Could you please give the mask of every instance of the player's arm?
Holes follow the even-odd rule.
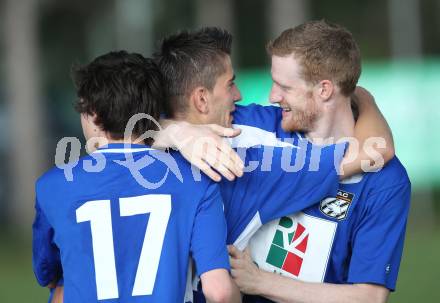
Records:
[[[52,303],[63,303],[64,288],[61,284],[61,286],[57,286],[54,290],[52,298],[53,299],[49,302]]]
[[[324,283],[312,283],[295,280],[273,273],[263,271],[257,268],[251,259],[248,251],[242,252],[232,246],[229,249],[231,257],[232,276],[242,292],[249,294],[262,296],[276,302],[287,303],[373,303],[383,303],[387,301],[389,290],[382,286],[370,284],[361,284],[343,285]]]
[[[356,122],[354,136],[358,144],[354,143],[350,144],[349,148],[341,165],[341,177],[346,178],[355,174],[363,172],[372,171],[382,168],[384,164],[391,160],[395,154],[393,138],[391,131],[385,119],[381,113],[373,97],[368,91],[361,87],[357,87],[355,92],[354,99],[359,110],[359,116]]]
[[[193,232],[191,240],[191,250],[192,256],[195,262],[197,275],[201,277],[202,289],[204,294],[208,302],[241,302],[241,296],[237,286],[233,281],[229,273],[229,259],[226,246],[226,223],[223,211],[223,205],[219,189],[217,184],[210,183],[207,188],[203,200],[199,204],[193,227]]]
[[[37,196],[35,207],[36,212],[34,222],[32,227],[33,231],[33,269],[37,280],[40,285],[46,287],[50,286],[52,282],[57,280],[61,274],[62,270],[59,251],[57,247],[53,242],[54,231],[47,219],[38,202],[38,198]]]
[[[252,189],[255,193],[255,197],[254,201],[258,201],[258,206],[260,217],[262,224],[289,214],[295,213],[311,206],[327,197],[336,195],[339,183],[338,168],[343,157],[347,144],[343,143],[335,145],[321,146],[314,145],[303,139],[301,144],[296,147],[263,147],[263,154],[260,158],[262,164],[254,174],[253,179],[257,179],[257,182],[251,184]],[[271,161],[270,166],[266,164],[268,157]],[[273,149],[272,155],[267,151]]]
[[[350,147],[341,166],[342,178],[346,178],[358,173],[366,171],[373,171],[379,168],[392,159],[395,153],[393,139],[391,131],[387,123],[376,104],[372,95],[367,91],[361,87],[357,87],[354,95],[359,111],[359,115],[354,132],[354,136],[358,144],[350,144]],[[286,133],[279,127],[282,117],[280,108],[272,106],[263,106],[254,104],[246,106],[237,106],[237,110],[234,114],[234,123],[253,126],[274,133],[280,137],[285,137]]]
[[[241,302],[241,295],[239,290],[236,284],[232,280],[229,273],[226,269],[216,269],[203,273],[201,276],[202,290],[204,295],[208,302],[213,303],[217,303],[223,302],[227,303],[232,302]]]
[[[233,180],[236,176],[239,177],[243,175],[243,163],[236,153],[224,139],[226,137],[234,137],[240,134],[240,129],[225,128],[215,124],[203,125],[196,125],[183,121],[164,120],[160,121],[163,129],[155,135],[153,147],[160,149],[173,148],[179,150],[186,160],[201,170],[214,181],[220,181],[221,175],[229,180]]]

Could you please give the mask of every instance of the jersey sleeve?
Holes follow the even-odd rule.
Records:
[[[339,183],[338,169],[347,145],[345,142],[340,144],[332,145],[323,147],[310,144],[294,147],[273,148],[273,160],[269,170],[264,167],[266,165],[264,162],[258,173],[259,184],[258,189],[258,198],[260,218],[263,224],[286,215],[292,214],[305,209],[327,197],[336,195]],[[263,155],[263,163],[265,156]]]
[[[37,197],[35,208],[36,213],[33,225],[33,269],[38,282],[41,286],[45,286],[62,276],[62,270],[59,251],[57,246],[53,243],[54,232],[39,204]]]
[[[251,126],[259,128],[269,132],[278,133],[280,127],[280,123],[282,119],[282,113],[280,108],[275,106],[264,106],[256,104],[249,104],[251,105],[244,106],[236,105],[236,109],[234,112],[234,124]]]
[[[191,243],[191,252],[196,265],[196,270],[198,276],[208,271],[221,268],[229,270],[229,262],[226,244],[226,223],[223,210],[223,205],[218,186],[217,184],[211,183],[208,187],[204,197],[199,205],[195,219]]]
[[[348,280],[349,283],[372,283],[382,285],[392,291],[395,290],[395,287],[402,254],[405,231],[410,203],[410,184],[409,181],[402,184],[371,194],[367,202],[369,207],[366,209],[365,213],[353,235],[353,252],[349,267]]]

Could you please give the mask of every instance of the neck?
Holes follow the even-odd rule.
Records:
[[[116,143],[133,144],[145,144],[143,140],[133,139],[129,139],[125,140],[125,139],[116,140],[112,139],[108,139],[108,144]]]
[[[140,144],[145,145],[144,141],[143,140],[139,140],[139,138],[135,137],[130,138],[126,139],[113,139],[109,136],[105,136],[103,137],[97,137],[97,140],[94,146],[95,150],[96,149],[100,148],[109,144],[115,143],[132,144]]]
[[[176,113],[173,118],[173,120],[180,121],[184,121],[193,124],[205,124],[208,122],[204,120],[203,121],[203,116],[189,112],[187,113]]]
[[[325,106],[321,116],[316,121],[314,129],[310,130],[306,135],[313,143],[319,143],[321,139],[327,140],[331,140],[335,142],[344,137],[352,137],[354,134],[354,127],[355,123],[352,111],[349,97],[339,96],[333,100],[329,100]]]

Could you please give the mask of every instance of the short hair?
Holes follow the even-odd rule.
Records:
[[[166,113],[172,117],[178,112],[185,113],[187,109],[189,96],[194,89],[198,86],[203,86],[212,91],[218,77],[226,72],[225,58],[231,54],[232,35],[226,30],[215,27],[206,27],[192,32],[186,30],[169,36],[162,40],[160,44],[160,48],[153,56],[162,73],[166,86],[166,98],[167,102],[165,106]]]
[[[321,20],[322,21],[312,21],[304,23],[296,27],[285,30],[281,35],[274,40],[269,42],[267,46],[268,54],[282,57],[292,55],[298,60],[302,67],[302,75],[306,82],[317,83],[322,80],[326,79],[334,81],[339,87],[343,95],[348,96],[354,92],[358,80],[361,72],[361,57],[359,48],[350,32],[341,26]]]
[[[122,51],[118,51],[105,54],[96,58],[89,64],[82,66],[73,66],[72,71],[72,76],[77,92],[78,99],[74,107],[79,113],[96,114],[95,123],[104,131],[108,132],[112,139],[123,139],[125,128],[130,118],[137,113],[145,113],[158,120],[161,113],[161,101],[164,97],[163,83],[160,71],[152,59],[146,58],[139,54]],[[156,124],[148,119],[142,119],[134,127],[133,132],[137,137],[149,130],[157,130]],[[146,143],[152,143],[146,139]]]

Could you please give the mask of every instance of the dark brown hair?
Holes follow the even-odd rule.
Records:
[[[76,66],[72,68],[72,75],[77,91],[78,100],[74,107],[79,113],[96,114],[95,123],[103,130],[109,133],[112,139],[123,139],[127,123],[132,116],[139,113],[144,113],[148,114],[158,121],[161,111],[161,103],[164,96],[164,91],[161,73],[152,59],[146,58],[139,54],[122,51],[108,53],[98,57],[88,64],[83,66]],[[148,119],[141,119],[135,125],[133,131],[135,135],[139,136],[150,130],[157,130],[156,124]],[[147,145],[152,142],[146,141]]]
[[[153,55],[155,60],[161,71],[165,82],[167,101],[165,106],[166,114],[172,117],[177,113],[183,113],[186,111],[189,94],[198,86],[203,86],[212,91],[218,77],[222,75],[226,70],[225,59],[231,52],[232,37],[230,33],[225,30],[214,27],[206,27],[196,31],[183,31],[167,37],[161,41],[160,49]]]

